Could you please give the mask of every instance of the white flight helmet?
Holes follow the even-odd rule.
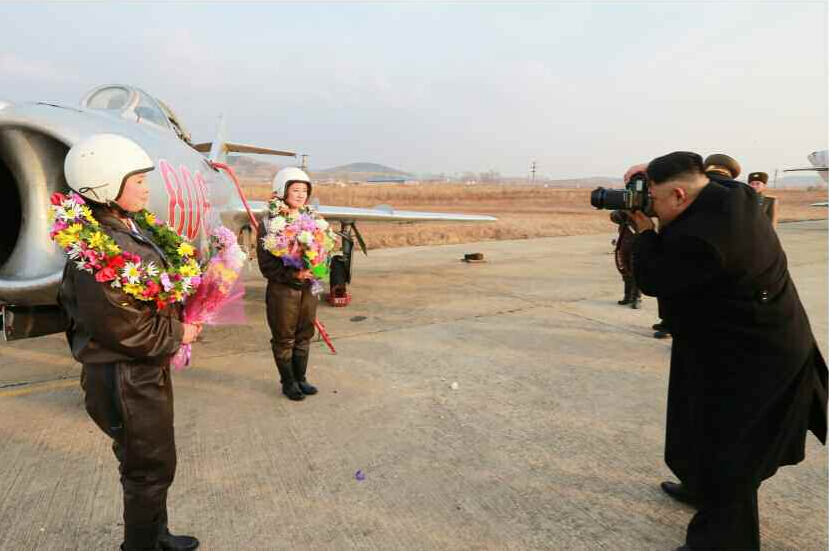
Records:
[[[143,148],[130,139],[114,134],[97,134],[86,138],[71,147],[64,163],[64,170],[67,183],[70,187],[89,200],[104,204],[114,201],[120,196],[126,179],[130,176],[154,170],[153,162]]]
[[[301,169],[294,167],[287,167],[278,171],[274,177],[272,184],[272,191],[280,198],[284,198],[286,190],[291,183],[298,182],[302,182],[307,184],[309,198],[311,194],[312,186],[309,176]]]

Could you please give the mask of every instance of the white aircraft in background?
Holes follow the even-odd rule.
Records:
[[[224,142],[222,124],[214,142],[192,144],[189,134],[169,107],[140,89],[126,85],[109,85],[96,88],[84,96],[79,107],[57,105],[43,102],[15,104],[0,101],[0,282],[0,307],[4,338],[17,339],[62,331],[61,310],[55,303],[65,261],[64,253],[48,237],[48,211],[51,193],[68,191],[63,169],[65,157],[72,145],[92,134],[109,133],[122,135],[141,145],[157,165],[146,177],[150,190],[148,208],[199,247],[204,247],[208,229],[222,223],[239,234],[256,235],[251,221],[265,214],[266,202],[246,202],[226,163],[228,152],[263,154],[296,157],[295,153]],[[357,222],[373,221],[392,222],[484,222],[497,220],[489,216],[395,210],[388,206],[367,209],[321,205],[318,210],[327,220],[340,222],[343,249],[338,265],[346,281],[350,283],[352,250],[355,239],[365,252],[365,244],[356,227]]]
[[[810,153],[807,158],[813,166],[799,168],[785,169],[784,172],[809,171],[817,171],[825,183],[829,183],[829,150],[825,149]],[[823,207],[829,206],[829,202],[828,201],[811,204],[812,206]]]

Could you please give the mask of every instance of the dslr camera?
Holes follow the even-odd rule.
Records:
[[[647,175],[641,172],[633,175],[623,189],[615,189],[599,187],[592,191],[590,199],[592,206],[598,209],[612,210],[639,211],[648,216],[655,216],[647,186]]]

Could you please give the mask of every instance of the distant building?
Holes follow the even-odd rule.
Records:
[[[366,178],[365,183],[405,183],[407,179],[400,177],[386,177],[380,176],[378,177],[372,177]]]

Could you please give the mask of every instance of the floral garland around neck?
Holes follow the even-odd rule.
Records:
[[[143,210],[134,214],[133,219],[137,226],[147,233],[155,244],[163,251],[171,267],[166,270],[152,261],[144,263],[140,256],[121,249],[112,237],[105,233],[82,197],[74,193],[67,195],[56,193],[51,196],[50,216],[51,220],[50,238],[59,245],[78,269],[94,274],[96,281],[110,285],[141,301],[154,302],[159,310],[172,303],[182,302],[195,291],[201,281],[201,268],[196,260],[194,247],[167,225],[157,220],[151,212]]]
[[[313,277],[311,281],[313,295],[319,295],[323,290],[322,281],[329,276],[329,258],[336,245],[336,234],[314,208],[306,205],[292,211],[286,203],[277,197],[269,202],[269,218],[266,223],[266,234],[262,239],[263,247],[287,266],[300,270],[309,269]]]

